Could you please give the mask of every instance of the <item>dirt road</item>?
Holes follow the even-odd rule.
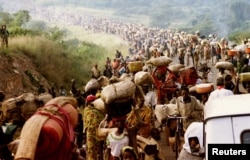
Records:
[[[161,140],[159,142],[160,145],[162,150],[163,150],[164,158],[164,160],[176,160],[175,154],[170,147],[166,145],[166,141],[165,132],[163,132],[165,131],[161,132]],[[209,73],[208,77],[208,81],[214,83],[215,85],[216,80],[216,76],[218,72],[218,69],[217,69],[210,63],[207,65],[212,68],[212,72],[210,73]],[[176,56],[173,61],[173,65],[175,63],[178,63],[178,60]],[[156,126],[160,126],[157,123],[156,121]],[[201,75],[200,72],[199,75]]]

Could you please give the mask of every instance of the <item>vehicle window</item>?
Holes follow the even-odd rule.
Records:
[[[250,144],[250,130],[245,130],[247,131],[242,132],[241,137],[241,143],[244,144]]]

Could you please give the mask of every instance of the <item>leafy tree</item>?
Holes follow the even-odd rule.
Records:
[[[13,21],[13,18],[11,14],[9,13],[4,12],[0,12],[0,22],[3,24],[11,24],[9,23]]]
[[[249,39],[250,35],[250,31],[235,31],[237,32],[233,32],[229,34],[228,38],[229,40],[237,43],[241,43],[241,41],[245,39]]]
[[[47,38],[51,40],[56,41],[58,42],[63,40],[64,36],[66,35],[66,31],[60,30],[59,27],[55,26],[57,27],[50,28],[46,34]]]
[[[234,2],[236,3],[232,3],[230,6],[230,10],[232,13],[236,21],[245,21],[246,19],[250,19],[249,17],[249,13],[250,5],[244,2]]]
[[[47,31],[48,29],[48,27],[46,23],[42,21],[29,21],[29,22],[23,25],[23,27],[29,29],[42,32],[43,31]]]
[[[16,27],[11,27],[9,30],[9,32],[12,34],[9,34],[13,37],[23,35],[41,35],[41,32],[33,30],[27,29],[21,27],[15,26]]]
[[[11,22],[13,26],[21,26],[28,22],[29,22],[29,21],[31,18],[29,14],[29,11],[23,10],[21,10],[14,14],[14,20]]]

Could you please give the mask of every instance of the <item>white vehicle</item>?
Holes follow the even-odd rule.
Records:
[[[249,125],[250,119],[250,94],[240,94],[242,95],[237,95],[221,97],[217,99],[209,101],[205,106],[204,113],[204,139],[206,158],[208,160],[208,144],[243,144],[250,143],[250,123]]]

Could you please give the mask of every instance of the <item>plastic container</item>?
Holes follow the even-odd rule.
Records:
[[[250,54],[250,48],[246,48],[245,51],[245,53]]]
[[[229,56],[233,56],[237,54],[237,51],[235,50],[229,50],[227,51],[228,55]]]

